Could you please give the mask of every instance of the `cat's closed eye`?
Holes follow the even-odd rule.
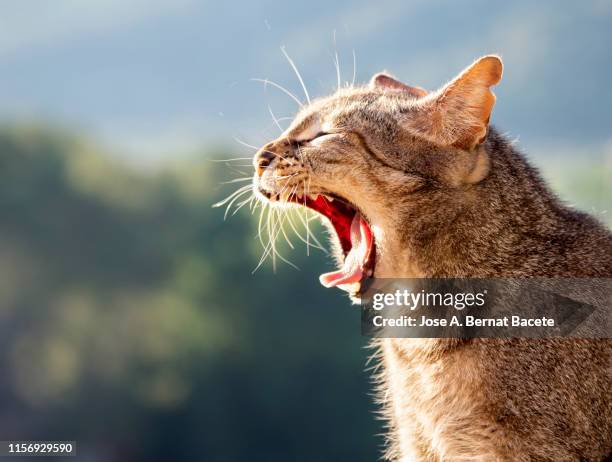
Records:
[[[328,141],[334,138],[335,137],[339,136],[339,133],[338,133],[319,132],[319,133],[307,142],[311,145],[312,145],[316,146],[326,141]]]
[[[303,139],[296,140],[292,142],[294,144],[298,146],[302,146],[312,144],[314,141],[326,136],[330,134],[322,131],[317,133],[314,136]]]

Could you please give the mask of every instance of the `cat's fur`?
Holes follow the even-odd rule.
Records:
[[[294,187],[300,192],[339,194],[355,204],[371,225],[376,241],[376,277],[612,277],[612,234],[594,218],[562,205],[515,147],[487,124],[495,99],[489,88],[501,80],[501,61],[494,56],[482,58],[435,94],[404,85],[383,74],[374,77],[369,86],[341,90],[304,108],[284,135],[261,149],[276,156],[256,178],[259,187],[280,193]],[[442,339],[384,339],[377,344],[383,369],[380,375],[380,397],[390,424],[388,459],[402,461],[602,461],[612,452],[612,341],[564,339],[478,339],[465,341]]]

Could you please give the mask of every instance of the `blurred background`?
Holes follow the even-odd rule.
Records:
[[[365,365],[368,353],[359,332],[359,312],[341,293],[320,287],[316,276],[332,267],[327,255],[298,244],[284,253],[300,270],[280,262],[275,273],[268,261],[253,274],[262,252],[257,235],[257,215],[244,208],[224,222],[223,211],[210,206],[244,183],[221,184],[251,174],[247,161],[221,162],[217,160],[251,157],[254,149],[279,133],[270,111],[286,125],[297,104],[276,88],[251,79],[271,79],[302,98],[300,86],[280,47],[294,59],[312,96],[324,95],[335,89],[337,61],[342,82],[365,82],[374,73],[385,68],[408,83],[434,90],[482,54],[496,52],[504,58],[505,69],[492,122],[518,143],[564,200],[610,223],[612,173],[611,90],[612,3],[608,1],[485,2],[401,1],[361,2],[312,0],[301,4],[277,1],[227,3],[189,0],[0,1],[0,439],[62,439],[78,441],[78,459],[90,461],[269,461],[376,460],[382,442]]]

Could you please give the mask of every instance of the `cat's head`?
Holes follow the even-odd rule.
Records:
[[[278,138],[263,146],[255,156],[254,191],[264,201],[292,203],[314,209],[327,218],[338,241],[340,270],[320,276],[325,286],[338,286],[352,293],[358,292],[361,280],[375,272],[377,276],[408,276],[398,273],[393,259],[398,259],[411,217],[416,219],[426,203],[429,209],[441,204],[451,191],[466,190],[482,181],[488,175],[489,159],[482,145],[487,133],[489,119],[495,100],[490,88],[501,80],[502,64],[498,56],[486,56],[478,60],[441,89],[431,93],[419,88],[406,85],[385,74],[376,74],[367,86],[341,89],[331,96],[316,100],[301,109],[288,129]]]

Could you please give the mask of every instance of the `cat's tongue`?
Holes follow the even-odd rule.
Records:
[[[343,267],[339,270],[323,274],[319,278],[322,285],[329,288],[337,286],[344,290],[350,291],[351,285],[360,282],[362,278],[364,269],[370,253],[373,241],[371,229],[367,223],[358,212],[356,213],[351,223],[350,236],[352,246],[344,261]]]

